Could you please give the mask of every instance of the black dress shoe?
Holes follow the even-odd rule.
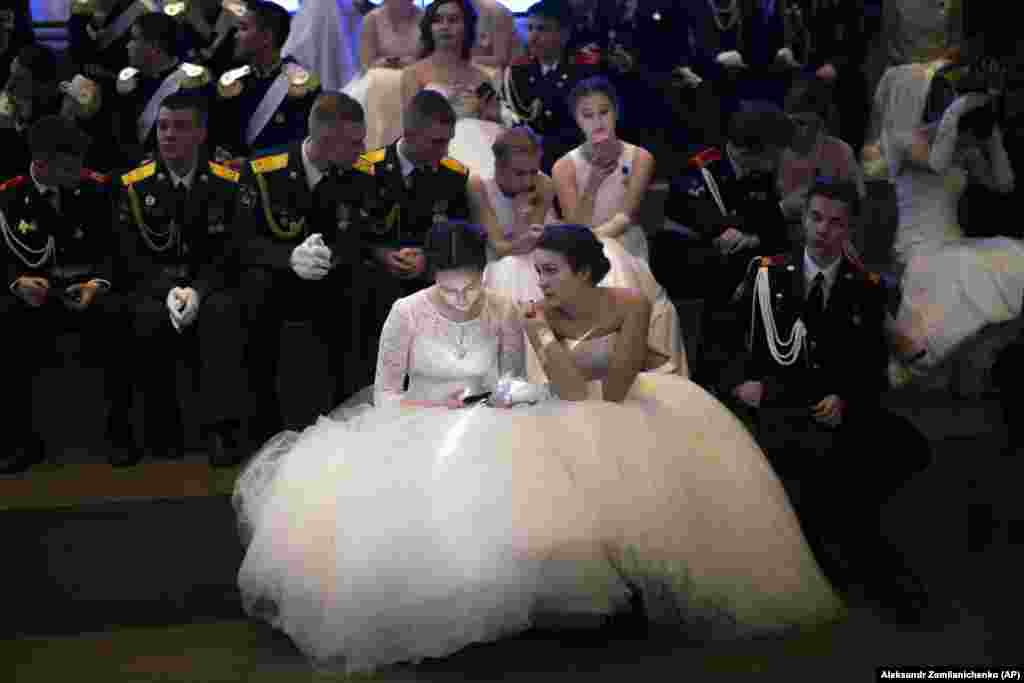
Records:
[[[228,467],[240,463],[246,455],[245,442],[239,427],[232,425],[219,425],[210,432],[208,448],[209,463],[211,467]]]
[[[45,447],[41,439],[37,437],[30,437],[21,443],[16,443],[6,455],[0,457],[0,474],[15,474],[25,471],[33,465],[43,462],[45,458]]]

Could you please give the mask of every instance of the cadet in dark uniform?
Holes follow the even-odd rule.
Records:
[[[789,245],[785,219],[780,206],[776,180],[779,155],[792,139],[794,127],[785,115],[772,111],[735,113],[730,122],[728,141],[724,147],[704,147],[690,157],[688,173],[674,179],[666,213],[670,218],[689,229],[691,241],[684,246],[678,233],[666,232],[655,237],[660,243],[651,250],[657,257],[652,265],[659,280],[666,273],[663,283],[676,297],[684,294],[704,296],[717,303],[727,300],[742,277],[751,258],[759,253],[786,250]],[[680,258],[697,268],[704,264],[706,271],[698,275],[690,271],[685,282],[667,275],[672,272],[681,273]]]
[[[245,62],[245,66],[230,70],[220,76],[217,87],[219,101],[216,106],[216,137],[228,156],[235,158],[291,144],[306,138],[310,110],[320,88],[317,76],[289,57],[282,60],[279,53],[289,34],[290,16],[283,7],[265,0],[254,0],[247,4],[247,11],[240,20],[236,40],[236,56]]]
[[[191,345],[197,345],[201,366],[201,413],[210,441],[209,459],[214,467],[234,463],[244,454],[245,441],[242,420],[246,412],[247,378],[240,362],[244,346],[242,308],[230,277],[230,240],[238,189],[238,172],[208,160],[205,142],[208,101],[194,94],[176,93],[164,99],[156,122],[159,155],[120,177],[121,292],[128,298],[133,352],[122,367],[131,376],[123,378],[121,399],[129,395],[128,386],[133,385],[144,395],[146,452],[158,456],[181,457],[183,428],[176,388],[176,361]],[[114,464],[132,464],[142,458],[143,450]],[[127,405],[121,405],[122,419],[128,419]]]
[[[367,283],[363,274],[359,238],[366,217],[361,204],[373,188],[369,162],[358,161],[365,136],[365,118],[361,106],[349,96],[335,92],[324,92],[317,99],[310,116],[310,136],[287,147],[284,151],[250,160],[243,169],[236,235],[242,270],[241,285],[248,304],[249,351],[247,355],[255,397],[260,405],[256,408],[257,439],[270,436],[281,428],[282,413],[275,386],[280,351],[279,338],[282,321],[311,319],[319,336],[327,344],[329,372],[335,382],[333,401],[327,399],[319,410],[327,411],[356,389],[372,382],[372,369],[362,364],[359,317]],[[315,415],[298,419],[304,425]]]
[[[781,107],[792,73],[797,64],[791,47],[786,45],[785,19],[787,6],[783,0],[685,0],[681,10],[688,16],[687,27],[679,34],[687,36],[686,56],[683,65],[687,70],[687,80],[694,85],[694,78],[702,80],[701,87],[709,88],[718,103],[721,121],[727,121],[744,101],[767,100]],[[707,136],[701,139],[713,141],[716,136],[716,121],[701,122]]]
[[[4,383],[9,398],[4,421],[13,440],[0,459],[0,472],[18,472],[44,459],[43,442],[33,428],[32,382],[39,369],[50,362],[54,337],[72,329],[83,332],[84,357],[106,368],[112,359],[110,330],[115,328],[117,306],[105,295],[111,285],[112,259],[117,250],[112,239],[112,205],[107,178],[82,167],[89,139],[72,122],[57,116],[47,116],[34,123],[29,134],[33,160],[24,173],[0,185],[0,227],[4,240],[2,251],[9,292],[0,297],[0,312],[4,334],[0,335],[0,352],[6,361]]]
[[[520,121],[527,124],[543,137],[542,171],[550,175],[554,162],[581,142],[582,137],[567,103],[567,95],[577,83],[595,74],[596,66],[582,62],[567,51],[572,25],[572,15],[563,0],[542,0],[527,10],[527,41],[528,55],[513,61],[506,69],[503,99],[515,112]]]
[[[163,13],[152,13],[141,16],[132,28],[132,39],[128,44],[129,66],[120,70],[116,86],[116,106],[119,117],[119,140],[123,166],[135,165],[146,155],[153,155],[156,143],[156,122],[162,100],[176,91],[193,91],[212,100],[215,94],[209,71],[200,65],[181,62],[176,55],[177,27],[175,20]],[[216,141],[209,141],[211,150]]]
[[[800,19],[802,54],[796,57],[805,65],[808,76],[823,81],[831,86],[833,103],[838,115],[838,126],[832,126],[830,132],[846,142],[855,150],[860,150],[864,143],[871,104],[864,67],[868,48],[880,28],[880,12],[877,8],[878,0],[790,0]]]
[[[371,268],[373,297],[364,316],[364,348],[367,355],[375,358],[380,331],[394,301],[430,285],[424,249],[426,235],[435,223],[469,218],[468,187],[468,169],[459,162],[446,156],[448,145],[454,134],[456,115],[449,102],[440,93],[424,89],[413,97],[403,114],[404,136],[392,144],[364,155],[361,160],[370,166],[374,189],[366,204],[371,217],[363,236]]]
[[[842,590],[863,583],[868,595],[898,609],[925,598],[923,590],[903,563],[900,553],[882,540],[878,508],[931,459],[927,441],[905,420],[882,411],[877,404],[886,386],[887,348],[883,326],[889,297],[878,276],[862,270],[843,254],[860,199],[853,183],[818,183],[810,189],[805,217],[806,247],[793,253],[756,260],[745,283],[744,306],[753,313],[748,349],[722,378],[721,391],[739,401],[741,414],[748,410],[760,445],[786,486],[808,539],[830,577]],[[840,557],[824,550],[831,541],[841,545]]]
[[[67,24],[69,51],[72,61],[83,74],[99,82],[105,88],[113,86],[119,70],[128,62],[127,44],[131,39],[131,28],[139,17],[150,12],[151,5],[143,0],[72,0],[70,17]]]

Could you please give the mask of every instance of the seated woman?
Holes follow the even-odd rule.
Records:
[[[928,211],[929,224],[913,222],[922,229],[908,234],[903,242],[905,267],[902,277],[902,301],[892,329],[896,353],[904,365],[894,364],[896,382],[906,382],[914,375],[930,375],[952,357],[956,351],[989,327],[1018,319],[1024,297],[1024,241],[1007,237],[963,238],[957,216],[957,201],[972,176],[994,191],[1009,192],[1014,188],[1014,178],[999,129],[990,111],[988,95],[970,94],[958,98],[944,113],[929,143],[929,131],[919,130],[909,145],[907,164],[918,164],[911,173],[943,195]],[[1009,335],[994,334],[972,351],[969,363],[973,380],[982,380],[999,350],[1014,337],[1012,330]],[[975,393],[984,388],[974,381],[965,393]],[[935,225],[946,226],[944,231],[934,232]]]
[[[547,226],[535,256],[547,297],[512,317],[501,299],[479,290],[485,254],[482,237],[456,226],[438,224],[427,242],[438,285],[396,303],[382,336],[376,407],[348,410],[342,421],[323,419],[302,433],[270,442],[238,479],[235,501],[250,539],[238,579],[246,608],[286,632],[319,665],[352,672],[450,654],[467,645],[523,630],[542,615],[607,617],[641,596],[648,619],[692,631],[698,624],[730,634],[828,622],[842,615],[842,606],[811,556],[783,489],[752,438],[728,410],[687,379],[666,375],[637,376],[645,361],[649,305],[636,291],[594,287],[609,267],[599,242],[585,226]],[[553,380],[549,388],[494,377],[522,365],[523,321]],[[494,407],[459,400],[494,387]],[[591,379],[601,387],[605,401],[586,400]]]
[[[543,298],[532,254],[545,222],[555,222],[553,181],[539,170],[543,152],[540,138],[527,127],[521,126],[504,131],[493,146],[496,172],[494,178],[469,177],[471,205],[477,222],[488,227],[488,265],[484,275],[485,286],[516,301],[537,301]],[[631,288],[643,291],[653,306],[648,342],[652,354],[645,369],[688,376],[689,370],[676,309],[643,260],[633,257],[612,238],[599,238],[612,267],[598,286]],[[527,376],[533,381],[546,381],[535,354],[527,353]]]
[[[586,138],[585,143],[566,154],[553,165],[552,173],[562,211],[567,221],[591,226],[597,236],[615,239],[632,255],[645,261],[650,259],[645,231],[638,221],[640,205],[654,175],[655,160],[647,150],[620,140],[616,133],[618,99],[613,86],[604,77],[594,77],[580,82],[569,95],[569,106]]]
[[[472,171],[488,176],[493,175],[493,157],[490,148],[501,129],[498,102],[488,74],[469,60],[476,37],[477,14],[468,0],[435,0],[426,8],[421,24],[421,39],[423,46],[423,58],[403,70],[401,81],[402,103],[408,103],[419,90],[428,89],[440,92],[450,101],[458,116],[454,138],[449,145],[449,155],[463,163]]]
[[[359,35],[358,55],[360,67],[358,76],[345,86],[344,91],[367,108],[370,92],[376,97],[387,91],[397,94],[400,87],[401,69],[415,62],[421,49],[419,37],[421,20],[423,13],[412,0],[385,0],[382,4],[365,15]]]

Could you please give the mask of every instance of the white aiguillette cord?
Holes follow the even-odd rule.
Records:
[[[751,324],[748,342],[748,350],[752,350],[755,325],[756,308],[760,305],[762,321],[764,325],[769,350],[775,361],[784,366],[789,366],[795,363],[803,349],[806,336],[806,327],[802,318],[798,318],[791,329],[789,338],[784,340],[779,337],[771,304],[770,284],[767,266],[761,266],[758,270],[755,283],[755,295],[752,299]]]

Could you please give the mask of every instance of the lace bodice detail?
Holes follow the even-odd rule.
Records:
[[[418,56],[420,48],[420,31],[419,27],[422,11],[417,11],[416,18],[403,32],[398,31],[392,23],[386,11],[381,8],[375,22],[377,43],[380,53],[379,57],[394,57],[401,58]]]
[[[560,342],[569,353],[577,368],[589,382],[604,379],[607,375],[614,346],[618,333],[614,332],[603,336],[583,340],[564,339]]]
[[[423,86],[423,90],[431,90],[442,94],[452,106],[458,118],[481,118],[481,105],[479,98],[475,96],[475,91],[479,84],[471,86],[467,85],[460,85],[456,86],[437,82],[430,82]]]
[[[484,313],[476,319],[461,323],[450,321],[441,314],[429,297],[430,288],[395,302],[382,330],[375,383],[375,404],[395,403],[403,397],[418,400],[443,400],[456,391],[467,389],[472,395],[491,390],[501,375],[508,372],[521,377],[525,371],[525,339],[521,325],[508,302],[496,294],[487,291]],[[408,391],[402,391],[407,376],[409,381]]]

